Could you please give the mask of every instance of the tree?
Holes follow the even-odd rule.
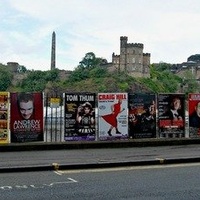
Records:
[[[79,82],[83,80],[85,80],[91,77],[93,78],[96,77],[101,77],[107,74],[107,69],[99,66],[102,64],[108,63],[106,59],[96,57],[94,53],[92,52],[90,52],[85,55],[85,57],[79,63],[79,64],[75,69],[70,75],[67,81],[66,82],[67,84],[71,84],[73,82]]]
[[[183,92],[187,94],[192,93],[199,92],[199,85],[196,79],[195,74],[194,76],[190,70],[187,70],[183,75],[183,77],[180,82],[180,86],[182,91],[180,92]]]
[[[93,69],[89,71],[89,77],[92,78],[100,78],[108,76],[108,72],[107,68],[102,67],[98,66]]]
[[[158,63],[160,64],[152,64],[152,67],[157,71],[161,71],[159,72],[166,71],[164,70],[170,71],[171,66],[173,65],[168,63],[162,62]]]
[[[20,73],[25,73],[27,70],[25,66],[23,66],[19,65],[17,69],[17,72]]]
[[[50,81],[54,82],[54,81],[58,80],[59,71],[56,68],[55,70],[49,71],[39,71],[41,70],[33,71],[29,72],[26,78],[22,80],[21,85],[20,85],[23,91],[26,92],[36,92],[34,91],[40,92],[44,91],[45,88],[47,83]]]
[[[13,76],[10,71],[5,69],[6,68],[0,68],[0,91],[5,91],[7,90],[10,85],[11,87],[12,79]]]
[[[91,69],[100,65],[101,64],[106,64],[107,62],[107,60],[103,58],[100,58],[96,57],[94,53],[92,52],[88,52],[87,54],[86,52],[84,59],[83,57],[82,61],[79,62],[79,66],[80,68],[84,68]]]

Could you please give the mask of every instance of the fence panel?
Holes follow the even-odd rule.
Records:
[[[45,141],[48,142],[59,142],[63,141],[64,127],[64,111],[63,100],[63,96],[55,95],[54,96],[47,94],[44,98],[44,131]]]

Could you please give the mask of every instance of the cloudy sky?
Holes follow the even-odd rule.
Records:
[[[46,70],[50,69],[52,31],[56,31],[56,67],[60,69],[73,70],[88,52],[94,52],[96,56],[104,58],[111,62],[111,57],[113,52],[119,55],[120,45],[120,36],[128,36],[128,43],[144,43],[144,53],[151,53],[151,63],[159,62],[176,63],[181,63],[187,60],[190,55],[196,54],[200,54],[200,0],[173,0],[169,1],[165,0],[32,0],[0,0],[0,63],[17,62],[21,65],[24,65],[27,69]]]

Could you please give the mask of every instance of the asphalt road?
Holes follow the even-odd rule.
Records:
[[[47,170],[51,170],[56,168],[63,169],[95,168],[108,167],[126,166],[143,165],[162,164],[179,163],[196,162],[200,162],[200,145],[196,144],[192,145],[167,146],[145,147],[118,148],[84,149],[49,150],[33,151],[2,152],[0,154],[1,158],[0,167],[0,172],[32,171]]]
[[[72,171],[68,170],[54,171],[14,173],[6,173],[0,174],[0,199],[7,200],[46,199],[62,199],[79,200],[102,199],[107,200],[114,199],[155,200],[155,199],[162,200],[170,199],[171,200],[199,200],[200,198],[199,177],[200,163],[187,163],[189,164],[167,165],[137,166],[133,167],[109,168]]]

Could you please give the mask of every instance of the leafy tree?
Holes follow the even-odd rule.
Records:
[[[100,64],[104,64],[108,62],[107,61],[106,59],[96,57],[94,53],[92,52],[88,52],[79,64],[71,74],[66,82],[68,85],[70,81],[71,82],[77,82],[88,79],[89,78],[94,76],[92,75],[98,76],[96,77],[101,77],[104,75],[106,75],[107,71],[106,69],[100,67]]]
[[[100,65],[100,64],[104,64],[108,62],[107,61],[106,59],[96,57],[96,55],[92,52],[88,52],[87,54],[86,52],[84,59],[83,57],[82,61],[79,62],[79,66],[80,68],[84,68],[91,69]]]
[[[11,86],[13,74],[12,76],[11,72],[9,70],[5,70],[7,69],[1,66],[0,69],[0,89],[1,91],[5,91],[7,90],[9,86]]]
[[[86,79],[89,78],[89,71],[88,69],[84,69],[83,67],[83,69],[79,67],[77,67],[70,75],[67,81],[65,82],[69,83],[78,82]]]
[[[170,69],[172,65],[172,64],[167,63],[163,62],[158,63],[160,64],[152,64],[152,66],[155,70],[160,72],[168,70],[166,71],[170,71]]]
[[[44,74],[44,79],[47,81],[52,81],[53,82],[58,81],[59,77],[59,70],[57,69],[52,69],[54,70],[46,71]]]
[[[180,86],[182,91],[180,92],[183,92],[187,94],[192,93],[199,92],[199,85],[197,81],[196,82],[196,77],[194,76],[190,70],[188,70],[184,72],[183,77],[184,78],[180,78],[181,82],[180,80]]]
[[[39,92],[44,91],[45,88],[48,81],[54,81],[58,80],[58,75],[59,71],[57,70],[48,71],[44,71],[36,70],[38,71],[33,71],[29,72],[26,78],[22,80],[21,85],[20,85],[23,91],[26,92],[31,92],[31,91],[35,92],[35,91]]]
[[[93,69],[89,71],[89,77],[92,78],[100,78],[108,76],[108,72],[107,68],[96,66],[98,67],[96,67]]]
[[[17,69],[18,73],[25,73],[27,70],[25,66],[23,66],[19,65]]]

